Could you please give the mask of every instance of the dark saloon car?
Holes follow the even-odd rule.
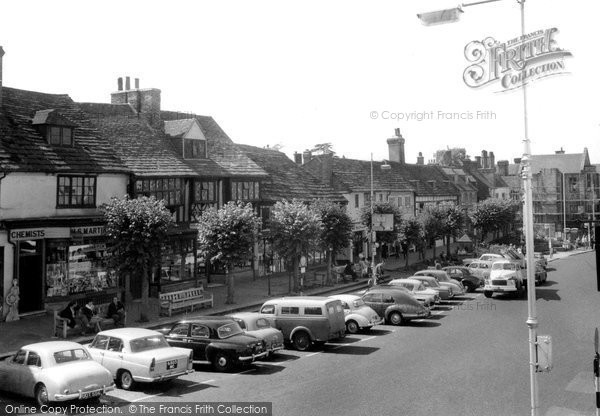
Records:
[[[451,278],[458,281],[462,283],[465,288],[467,292],[474,292],[478,288],[484,286],[484,280],[472,274],[468,267],[460,266],[449,266],[443,268]]]
[[[374,286],[367,291],[362,297],[365,304],[373,309],[377,314],[385,319],[385,322],[395,325],[400,325],[412,319],[425,318],[430,317],[431,313],[429,308],[424,306],[410,293],[403,288],[398,288]]]
[[[228,371],[241,363],[250,363],[266,356],[267,352],[263,341],[253,336],[245,334],[237,322],[231,318],[212,317],[200,317],[175,323],[171,328],[161,330],[170,346],[189,348],[193,350],[193,360],[198,361],[209,361],[217,371]]]

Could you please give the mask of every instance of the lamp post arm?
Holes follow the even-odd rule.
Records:
[[[503,0],[483,0],[481,1],[468,3],[464,3],[459,7],[465,7],[474,6],[476,5],[488,3],[501,1]]]

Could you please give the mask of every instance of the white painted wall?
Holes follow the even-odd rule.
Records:
[[[31,173],[9,173],[0,183],[0,219],[20,219],[46,217],[55,217],[81,215],[94,215],[98,214],[97,208],[76,209],[57,209],[57,176],[53,174]],[[128,176],[124,174],[102,174],[97,176],[96,197],[96,205],[98,206],[109,201],[112,196],[121,197],[127,193],[127,186]]]

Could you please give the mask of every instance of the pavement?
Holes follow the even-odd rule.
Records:
[[[234,304],[226,304],[227,288],[222,284],[206,285],[205,290],[213,294],[214,303],[212,308],[200,309],[190,313],[175,314],[171,317],[163,317],[148,323],[132,322],[127,325],[131,326],[153,328],[164,327],[178,320],[208,315],[223,315],[240,311],[256,311],[268,298],[290,295],[289,286],[289,277],[287,272],[272,274],[269,279],[265,276],[254,277],[251,271],[236,273],[234,280]],[[19,321],[7,322],[0,322],[0,359],[14,354],[21,346],[33,343],[54,340],[58,340],[52,335],[53,317],[50,313],[45,315],[22,317]],[[325,295],[337,293],[345,293],[367,287],[368,279],[360,279],[355,282],[341,282],[329,286],[323,285],[320,278],[314,278],[314,271],[324,271],[325,265],[308,268],[306,275],[306,287],[301,294],[308,295]],[[412,272],[426,267],[418,258],[418,253],[409,253],[409,270],[405,269],[406,260],[402,258],[389,257],[384,267],[385,272],[391,278],[407,277]],[[557,261],[565,257],[589,251],[584,249],[555,253],[549,262]],[[90,336],[72,336],[67,340],[82,343],[92,342]],[[427,260],[432,258],[431,248],[426,254]],[[441,247],[437,247],[437,253],[441,253]]]

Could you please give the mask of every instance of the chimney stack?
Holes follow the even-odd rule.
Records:
[[[508,172],[509,162],[508,160],[501,160],[503,161],[498,161],[498,165],[497,163],[498,169],[498,174],[502,176],[508,176]]]
[[[521,158],[514,158],[514,163],[516,164],[520,164],[521,162]]]
[[[322,182],[330,186],[331,186],[332,182],[333,168],[333,153],[329,152],[331,153],[326,153],[321,156],[322,164],[321,172],[321,176]]]
[[[395,137],[387,139],[388,146],[389,152],[389,160],[393,162],[404,164],[405,160],[404,146],[405,140],[402,136],[399,128],[395,128]]]
[[[303,153],[303,164],[305,164],[309,162],[312,158],[312,152],[309,150],[305,150]]]
[[[479,169],[482,167],[482,159],[481,161],[482,157],[480,156],[475,156],[475,160],[477,165],[478,170]]]
[[[298,165],[302,165],[302,154],[298,153],[299,152],[294,152],[294,162]]]
[[[155,88],[139,89],[139,79],[135,79],[136,85],[136,90],[131,90],[130,78],[128,75],[125,79],[125,91],[120,89],[116,92],[111,93],[111,104],[128,104],[140,115],[146,118],[150,125],[157,129],[162,129],[163,124],[161,117],[161,91]],[[118,86],[122,88],[122,78],[118,78]]]
[[[5,53],[1,45],[0,47],[0,112],[2,109],[2,72],[3,62],[2,64],[3,57]]]
[[[134,81],[135,89],[139,89],[139,78],[135,78]]]
[[[495,161],[495,156],[493,152],[489,152],[489,168],[493,171],[494,171],[496,166]]]
[[[555,150],[555,154],[565,154],[565,152],[561,146],[561,149],[556,151]]]
[[[417,159],[417,165],[424,165],[424,156],[423,158],[422,152],[419,152]]]
[[[118,81],[118,91],[123,91],[123,78],[121,77],[119,77],[117,81]]]
[[[488,169],[489,168],[488,159],[488,154],[486,150],[482,150],[481,155],[481,161],[482,165],[480,166],[484,169]]]
[[[131,89],[130,86],[130,78],[131,77],[127,76],[125,78],[125,90],[128,91]]]

